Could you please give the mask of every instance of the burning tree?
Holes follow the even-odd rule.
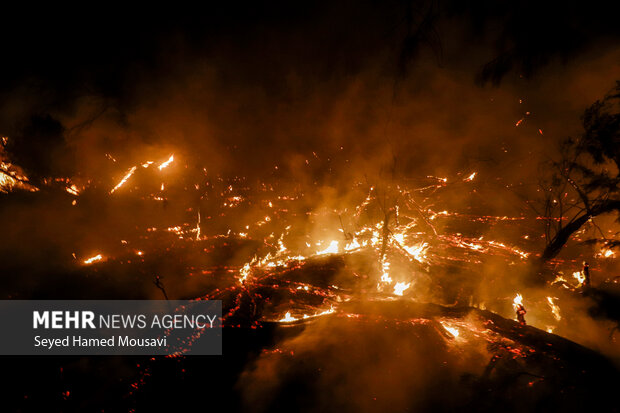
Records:
[[[545,236],[547,243],[540,257],[541,263],[545,263],[558,255],[571,236],[589,222],[596,226],[593,219],[598,216],[611,213],[619,214],[620,209],[620,80],[614,89],[601,100],[597,101],[586,110],[582,118],[584,132],[580,137],[566,139],[561,146],[560,160],[552,162],[553,172],[551,176],[540,183],[540,190],[544,191],[543,210],[538,212],[545,220]],[[607,247],[615,247],[619,241],[607,240],[599,229]]]

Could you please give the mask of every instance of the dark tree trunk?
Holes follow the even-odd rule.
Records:
[[[583,215],[566,225],[561,230],[557,232],[551,241],[544,250],[540,258],[541,263],[544,263],[551,259],[555,258],[559,254],[571,235],[582,227],[591,218],[606,213],[620,210],[620,200],[608,200],[600,203],[590,210],[590,212]]]

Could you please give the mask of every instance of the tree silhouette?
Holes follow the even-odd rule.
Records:
[[[620,80],[615,88],[602,99],[596,102],[585,111],[582,119],[584,131],[578,139],[568,139],[562,144],[560,160],[553,163],[554,173],[546,184],[541,185],[544,192],[544,210],[542,214],[547,223],[547,244],[541,256],[543,263],[557,256],[572,235],[595,217],[604,214],[620,212]]]

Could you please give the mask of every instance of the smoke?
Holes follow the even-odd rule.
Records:
[[[4,94],[0,131],[17,140],[25,122],[34,115],[48,115],[63,123],[68,146],[76,150],[76,171],[90,178],[100,178],[108,163],[103,154],[110,153],[123,164],[134,164],[154,153],[164,157],[171,149],[186,153],[188,160],[215,173],[270,176],[278,165],[276,177],[313,182],[319,178],[339,182],[387,172],[396,161],[397,169],[408,176],[445,175],[487,166],[495,175],[507,168],[513,173],[525,157],[534,165],[538,153],[553,147],[553,142],[577,131],[581,111],[613,85],[617,71],[618,50],[604,43],[564,66],[555,61],[540,69],[535,78],[521,79],[518,72],[507,75],[499,88],[477,86],[473,81],[480,68],[495,55],[493,30],[481,36],[471,29],[467,15],[441,15],[432,25],[441,40],[441,54],[422,41],[417,59],[409,64],[406,78],[394,71],[404,32],[398,16],[405,16],[407,8],[394,3],[381,8],[367,4],[323,6],[317,11],[296,12],[281,7],[276,15],[289,15],[291,23],[262,24],[242,12],[233,27],[212,24],[220,18],[232,19],[225,7],[204,18],[204,28],[194,21],[182,31],[184,20],[171,16],[170,22],[158,30],[149,25],[143,28],[145,39],[122,18],[118,34],[97,34],[95,28],[86,32],[94,37],[80,59],[69,46],[53,45],[60,58],[70,57],[67,73],[45,64],[28,78],[17,81]],[[256,18],[264,18],[271,10],[264,10]],[[520,127],[513,126],[520,118],[526,118]],[[314,168],[304,161],[321,162]],[[348,27],[365,27],[353,33]],[[54,35],[63,40],[69,33]]]
[[[27,250],[49,251],[49,238],[62,253],[45,253],[36,259],[43,269],[54,257],[89,256],[104,250],[117,251],[120,236],[128,234],[128,228],[172,227],[181,222],[194,224],[200,213],[212,234],[225,232],[237,222],[256,221],[265,211],[258,207],[219,223],[212,219],[209,204],[192,186],[223,177],[246,177],[251,188],[273,183],[306,194],[298,212],[342,211],[359,199],[360,188],[375,186],[381,191],[428,176],[446,177],[451,183],[477,171],[475,188],[454,186],[436,202],[444,208],[488,215],[519,216],[526,208],[522,200],[535,197],[539,162],[554,156],[558,140],[579,133],[582,110],[605,93],[616,80],[620,49],[603,40],[566,63],[551,59],[526,78],[514,71],[504,74],[500,86],[481,86],[473,82],[483,65],[495,57],[499,17],[493,13],[484,16],[487,23],[473,30],[469,13],[439,13],[430,30],[438,33],[441,45],[420,40],[416,58],[408,62],[405,75],[396,67],[408,29],[401,19],[409,9],[397,3],[378,8],[368,3],[354,7],[344,4],[303,11],[281,8],[271,17],[270,10],[245,10],[233,16],[226,7],[192,21],[174,15],[165,26],[153,22],[137,30],[130,17],[114,18],[120,28],[113,34],[81,22],[77,27],[88,34],[75,45],[62,41],[75,35],[71,30],[54,32],[49,39],[25,37],[24,41],[47,54],[28,56],[31,70],[20,74],[14,68],[6,73],[0,110],[0,131],[25,148],[34,143],[33,126],[42,119],[62,131],[63,142],[37,139],[34,161],[47,155],[54,159],[47,167],[50,176],[68,176],[90,188],[78,200],[77,211],[63,215],[68,199],[24,208],[23,204],[7,207],[7,228],[14,228],[3,246],[8,255],[22,248],[7,240],[32,239]],[[148,194],[162,183],[171,191],[166,207],[137,205],[119,194],[118,199],[106,195],[133,166],[166,159],[174,153],[176,169],[160,173],[139,169],[128,185]],[[461,295],[480,295],[479,302],[491,302],[493,287],[506,284],[506,295],[518,287],[518,275],[503,277],[508,269],[490,259]],[[450,230],[481,237],[522,240],[522,227],[473,228],[467,224]],[[324,239],[340,236],[336,212],[330,218],[300,225],[312,237]],[[247,262],[255,250],[243,250],[229,262]],[[27,53],[19,49],[10,49],[18,58]],[[30,223],[32,215],[41,217],[37,224]],[[63,147],[69,156],[56,156]]]
[[[283,275],[281,290],[259,290],[269,300],[252,300],[237,279],[237,268],[277,250],[282,239],[290,251],[311,255],[338,239],[342,246],[358,224],[380,224],[391,207],[405,204],[398,192],[446,179],[446,186],[427,197],[415,192],[413,198],[436,213],[444,210],[461,214],[432,223],[438,233],[464,240],[495,240],[535,254],[544,246],[539,223],[517,219],[532,213],[524,201],[536,198],[541,162],[555,158],[559,141],[581,133],[580,114],[613,86],[620,72],[620,50],[610,30],[593,24],[617,15],[602,7],[582,18],[572,6],[557,17],[555,7],[528,4],[516,15],[510,6],[476,7],[446,2],[355,2],[309,5],[278,1],[268,6],[212,5],[182,13],[161,10],[155,17],[112,10],[102,11],[100,22],[87,15],[74,20],[72,16],[5,18],[5,31],[20,40],[6,45],[0,76],[0,135],[9,137],[8,154],[41,187],[39,193],[10,193],[0,199],[2,298],[164,298],[152,280],[159,275],[169,298],[192,298],[235,287],[243,291],[237,302],[232,291],[222,295],[255,317],[279,317],[294,306],[323,310],[331,299],[350,310],[292,328],[245,366],[236,386],[245,406],[254,410],[361,411],[452,410],[478,399],[474,407],[492,406],[487,370],[497,349],[484,338],[485,324],[473,316],[451,318],[463,336],[457,341],[436,318],[407,313],[406,299],[395,308],[363,299],[376,290],[381,270],[378,256],[346,256],[346,266],[321,261]],[[512,301],[517,291],[523,295],[528,324],[556,333],[618,361],[620,356],[607,314],[593,313],[602,299],[554,288],[533,286],[523,275],[530,271],[522,257],[504,250],[480,255],[452,247],[444,252],[454,258],[434,267],[400,262],[390,255],[392,279],[411,283],[405,298],[457,307],[477,307],[514,319]],[[550,379],[537,397],[531,396],[533,376],[511,377],[515,370],[540,375],[563,370],[545,360],[542,372],[513,360],[506,349],[494,383],[514,406],[572,407]],[[289,291],[296,281],[336,293],[296,302]],[[599,261],[593,278],[597,284],[618,271],[618,264]],[[361,216],[354,215],[372,187],[377,197]],[[566,257],[591,256],[595,250],[588,246],[565,251]],[[565,260],[556,270],[579,271],[580,262]],[[515,221],[476,221],[467,217],[516,217]],[[83,266],[85,258],[102,254],[103,265]],[[119,191],[109,193],[134,166],[136,171]],[[67,181],[81,189],[77,197],[64,192]],[[546,297],[558,304],[562,320],[556,320]],[[262,223],[252,228],[254,240],[244,240],[248,223]],[[156,167],[172,155],[175,161],[165,170]],[[340,302],[347,296],[363,300],[363,305]],[[615,229],[613,221],[598,222],[604,231]],[[224,209],[221,202],[240,202],[241,207]],[[370,313],[370,317],[346,318],[355,313]],[[420,232],[433,232],[420,219]],[[63,178],[48,185],[45,178]]]
[[[480,370],[490,356],[484,347],[467,346],[467,354],[463,359],[451,350],[435,324],[421,322],[386,328],[390,321],[376,320],[354,321],[336,318],[317,322],[306,327],[303,333],[277,344],[283,353],[267,351],[251,364],[241,377],[239,383],[246,407],[259,411],[296,406],[304,411],[370,411],[420,409],[440,410],[462,405],[466,394],[459,385],[463,374]],[[446,399],[445,392],[451,392],[452,397]]]

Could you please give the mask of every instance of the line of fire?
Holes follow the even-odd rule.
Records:
[[[226,406],[227,411],[389,412],[422,411],[619,411],[620,344],[620,43],[612,6],[554,7],[525,2],[527,8],[428,1],[251,5],[244,12],[222,4],[200,13],[185,11],[144,22],[112,12],[93,26],[61,18],[62,30],[42,17],[21,22],[33,30],[3,63],[0,112],[0,296],[4,299],[222,300],[223,356],[89,357],[2,357],[7,379],[0,402],[18,411],[186,411]]]

